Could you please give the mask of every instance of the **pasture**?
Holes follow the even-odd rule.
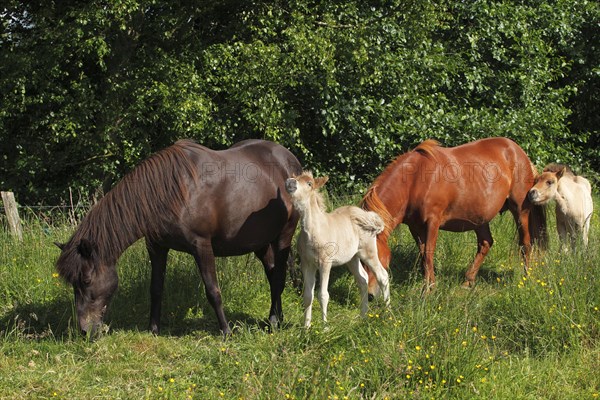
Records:
[[[72,288],[60,280],[53,267],[60,251],[52,242],[65,242],[76,227],[66,223],[25,216],[23,243],[16,243],[5,230],[0,232],[0,398],[269,399],[473,399],[594,399],[600,396],[600,220],[596,211],[591,222],[589,250],[559,253],[553,207],[549,208],[550,249],[532,262],[531,275],[524,277],[513,219],[508,212],[496,218],[490,225],[495,242],[481,269],[474,289],[461,289],[464,274],[476,251],[475,233],[441,233],[435,255],[437,288],[425,298],[421,294],[423,283],[416,247],[404,224],[389,238],[392,254],[390,309],[380,301],[371,302],[367,318],[359,318],[359,290],[346,268],[332,270],[328,325],[324,326],[317,306],[311,330],[304,330],[301,291],[289,276],[282,300],[285,319],[280,329],[270,333],[266,327],[270,301],[268,284],[261,263],[252,255],[216,260],[226,316],[234,326],[234,334],[224,342],[192,256],[171,251],[167,267],[161,335],[156,337],[146,331],[149,319],[150,263],[142,241],[129,248],[118,261],[119,287],[106,316],[111,331],[92,342],[76,332]],[[332,199],[332,206],[358,202],[358,198]],[[599,198],[595,197],[595,210],[600,210]]]

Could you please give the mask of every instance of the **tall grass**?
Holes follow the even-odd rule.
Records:
[[[149,261],[141,242],[131,247],[118,262],[120,285],[107,317],[112,332],[91,342],[75,333],[72,290],[57,277],[53,266],[59,252],[52,242],[67,240],[75,227],[65,223],[26,220],[23,244],[16,243],[5,231],[0,232],[0,398],[41,398],[288,399],[480,398],[485,399],[592,399],[600,397],[600,246],[598,213],[593,217],[590,247],[567,254],[559,252],[552,215],[549,227],[552,239],[548,253],[538,255],[528,276],[523,275],[512,218],[507,214],[495,219],[492,227],[495,243],[479,275],[476,287],[468,291],[459,287],[476,247],[474,234],[441,233],[435,260],[438,287],[424,298],[416,248],[404,226],[390,240],[393,250],[391,308],[374,301],[366,318],[359,317],[357,288],[346,269],[335,269],[330,289],[331,301],[327,327],[320,322],[318,306],[311,330],[303,329],[300,290],[289,282],[283,297],[285,321],[281,328],[271,333],[266,326],[270,295],[262,267],[251,255],[218,260],[218,272],[226,313],[236,328],[232,337],[223,341],[193,260],[188,254],[170,252],[163,308],[162,334],[156,337],[146,332],[149,310]]]

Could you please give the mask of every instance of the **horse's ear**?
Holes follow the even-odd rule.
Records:
[[[78,245],[77,248],[78,252],[85,258],[90,259],[95,251],[96,250],[96,246],[90,241],[84,238],[80,240]]]
[[[315,189],[317,189],[325,185],[329,178],[326,175],[325,177],[321,177],[317,178],[314,179],[315,183]]]
[[[56,242],[53,243],[61,250],[65,250],[64,249],[66,245],[67,244]]]
[[[557,170],[556,176],[558,180],[559,179],[563,176],[566,171],[566,167],[561,168],[558,172]]]

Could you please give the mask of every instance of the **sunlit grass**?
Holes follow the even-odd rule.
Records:
[[[366,318],[360,318],[358,289],[346,269],[334,269],[328,325],[322,325],[316,303],[314,327],[307,331],[302,326],[302,301],[297,289],[288,283],[283,299],[285,322],[281,328],[271,333],[266,325],[269,303],[268,285],[261,265],[251,255],[217,261],[226,314],[235,328],[232,338],[222,340],[213,311],[207,303],[197,268],[189,254],[170,253],[163,308],[162,334],[156,337],[146,332],[149,309],[149,262],[142,242],[129,249],[119,261],[120,288],[106,317],[112,331],[92,342],[78,335],[73,320],[72,290],[57,277],[53,266],[59,251],[52,242],[67,240],[73,228],[62,224],[53,227],[37,221],[26,222],[24,243],[15,243],[6,232],[0,232],[0,398],[299,399],[509,398],[522,399],[557,398],[597,399],[600,395],[600,283],[599,220],[593,217],[590,247],[566,254],[559,252],[552,221],[550,251],[535,258],[529,276],[524,276],[516,245],[515,227],[509,214],[498,218],[492,226],[495,243],[472,290],[459,288],[476,247],[474,234],[441,233],[436,259],[437,290],[423,298],[421,294],[422,283],[415,246],[404,226],[392,237],[393,259],[390,309],[375,300]]]

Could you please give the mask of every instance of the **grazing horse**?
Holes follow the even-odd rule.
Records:
[[[286,178],[302,170],[299,162],[287,149],[275,143],[258,140],[242,141],[224,151],[212,150],[188,140],[182,140],[148,158],[128,174],[90,210],[68,242],[58,246],[63,250],[57,261],[57,270],[64,279],[73,285],[79,326],[84,333],[94,333],[102,324],[102,319],[110,300],[117,288],[118,280],[115,264],[118,258],[131,244],[144,236],[152,267],[150,330],[158,335],[160,327],[161,302],[168,249],[186,252],[194,256],[204,284],[207,297],[216,314],[221,331],[228,335],[231,331],[224,313],[215,268],[215,257],[240,255],[254,252],[263,264],[270,286],[271,294],[270,323],[275,326],[282,318],[281,295],[285,285],[286,264],[293,235],[299,218],[284,187]]]
[[[527,271],[532,241],[545,243],[545,212],[541,206],[535,206],[529,201],[527,194],[533,183],[536,172],[524,151],[514,142],[506,138],[486,138],[452,148],[443,148],[435,140],[426,140],[413,150],[396,158],[372,184],[362,201],[362,208],[375,211],[382,216],[385,222],[385,230],[377,236],[378,252],[381,262],[386,268],[390,265],[391,253],[387,241],[394,228],[401,223],[407,224],[420,252],[425,280],[425,291],[429,291],[435,284],[434,269],[434,253],[439,229],[457,232],[474,230],[477,237],[478,251],[472,264],[466,273],[464,287],[473,287],[479,269],[493,242],[489,223],[499,212],[509,209],[514,217],[519,232],[519,242]],[[376,293],[372,278],[370,276],[370,292]]]
[[[542,174],[536,178],[534,186],[529,192],[529,198],[533,204],[545,205],[552,200],[556,200],[556,214],[558,234],[564,250],[568,250],[570,246],[574,250],[576,243],[577,237],[581,236],[586,247],[588,243],[588,236],[593,207],[590,182],[582,176],[576,176],[568,166],[561,164],[550,164],[544,168]]]
[[[286,188],[292,199],[293,205],[300,215],[301,230],[297,241],[304,281],[303,302],[305,313],[305,327],[310,327],[312,316],[312,305],[317,269],[320,276],[320,292],[319,301],[321,305],[323,322],[327,322],[328,284],[331,267],[347,264],[361,291],[361,315],[366,315],[368,308],[368,276],[360,261],[371,266],[385,300],[389,305],[389,283],[388,274],[379,261],[377,253],[376,234],[383,231],[384,223],[380,216],[374,212],[369,212],[353,206],[343,206],[329,213],[325,211],[322,195],[318,190],[328,181],[327,177],[313,179],[312,173],[306,171],[301,175],[287,179]]]

